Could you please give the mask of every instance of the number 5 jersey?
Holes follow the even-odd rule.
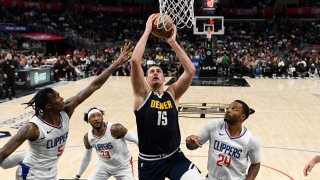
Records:
[[[69,126],[69,115],[64,111],[60,111],[60,126],[54,126],[49,124],[42,119],[34,115],[29,122],[35,124],[38,128],[39,132],[39,136],[37,140],[33,141],[28,141],[29,145],[29,149],[27,152],[27,154],[22,163],[19,167],[16,173],[18,177],[23,177],[29,179],[56,179],[57,173],[57,165],[59,157],[61,156],[65,148],[68,136]]]

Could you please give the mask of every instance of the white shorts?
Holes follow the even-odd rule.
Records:
[[[93,172],[88,178],[88,180],[105,180],[113,176],[117,179],[115,180],[134,180],[134,176],[133,169],[132,165],[129,165],[122,168],[118,168],[113,172],[109,170],[104,166],[102,164],[98,163],[98,165]]]
[[[45,180],[56,180],[57,178],[57,168],[36,169],[35,169],[28,166],[23,163],[20,163],[16,172],[16,180],[40,180],[38,179]]]

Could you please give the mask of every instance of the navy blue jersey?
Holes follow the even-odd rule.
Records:
[[[139,142],[139,149],[140,153],[151,155],[164,154],[169,154],[176,150],[180,145],[181,138],[179,126],[178,121],[178,112],[171,94],[169,92],[165,92],[159,97],[157,93],[151,92],[150,93],[144,103],[135,111]]]

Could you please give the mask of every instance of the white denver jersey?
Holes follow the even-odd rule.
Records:
[[[113,171],[119,168],[122,168],[131,164],[131,156],[128,150],[127,145],[124,138],[116,139],[112,137],[111,133],[111,129],[112,123],[108,122],[107,124],[106,122],[106,129],[103,135],[99,137],[93,135],[93,131],[92,127],[88,132],[88,141],[91,146],[95,149],[96,149],[96,153],[98,154],[100,163],[102,163],[106,166],[108,170]]]
[[[40,134],[37,140],[33,141],[29,141],[29,149],[27,154],[23,162],[23,163],[32,168],[37,169],[46,169],[57,168],[58,159],[62,154],[64,150],[68,136],[69,124],[69,117],[65,111],[60,111],[60,119],[61,121],[60,126],[54,126],[47,123],[40,118],[34,116],[29,122],[34,124],[38,127]]]
[[[241,134],[237,137],[231,137],[228,132],[227,127],[227,123],[222,120],[208,122],[206,125],[200,132],[199,135],[200,138],[199,143],[203,144],[207,141],[210,140],[208,155],[208,165],[207,165],[209,180],[241,180],[245,179],[246,173],[248,166],[248,158],[250,158],[251,163],[255,164],[260,162],[260,143],[246,127],[242,126],[242,130]]]

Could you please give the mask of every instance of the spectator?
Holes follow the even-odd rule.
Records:
[[[312,63],[310,67],[308,72],[308,76],[311,78],[315,78],[317,75],[317,69],[314,63]]]
[[[3,69],[5,85],[6,97],[10,99],[11,100],[14,96],[15,98],[15,89],[16,91],[15,82],[15,74],[17,67],[18,69],[18,65],[17,61],[14,61],[13,58],[12,54],[8,53],[5,58],[2,69]]]

